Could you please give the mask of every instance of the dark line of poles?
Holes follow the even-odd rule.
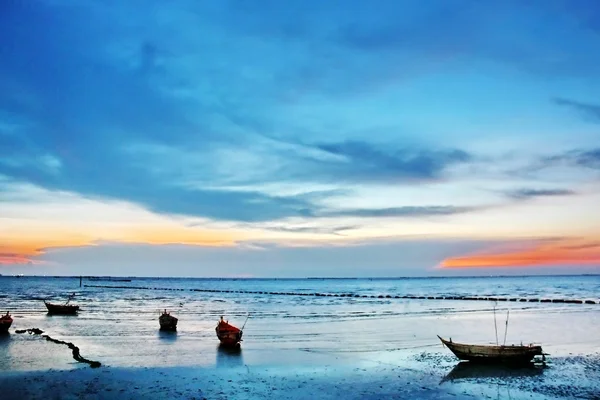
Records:
[[[167,288],[153,287],[127,286],[91,285],[83,285],[86,287],[100,288],[123,289],[157,290],[180,291],[189,291],[213,293],[233,293],[248,294],[271,295],[304,296],[331,297],[372,298],[370,299],[411,299],[434,300],[455,300],[478,301],[518,302],[562,303],[573,304],[600,304],[600,301],[575,299],[558,299],[538,298],[498,297],[449,296],[438,296],[386,295],[362,295],[350,293],[321,293],[317,292],[311,293],[288,292],[254,291],[240,290],[198,289]]]

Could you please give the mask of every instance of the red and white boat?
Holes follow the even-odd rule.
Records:
[[[7,333],[9,329],[12,324],[13,320],[8,311],[5,316],[0,317],[0,333]]]
[[[227,347],[235,346],[239,346],[242,339],[243,331],[240,329],[228,323],[228,321],[225,321],[221,315],[221,318],[216,328],[215,328],[217,336],[222,346],[229,346]]]

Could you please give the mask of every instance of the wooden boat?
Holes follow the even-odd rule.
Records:
[[[65,305],[55,304],[44,301],[45,306],[46,305],[49,314],[64,315],[74,315],[79,311],[80,307],[77,305],[63,304]]]
[[[8,311],[5,316],[0,317],[0,333],[7,333],[9,329],[12,324],[13,320]]]
[[[438,335],[438,337],[444,345],[450,349],[459,359],[475,362],[486,363],[521,364],[529,363],[537,355],[541,355],[546,359],[541,346],[537,345],[494,345],[471,345],[452,342],[452,340],[445,340]]]
[[[160,315],[159,320],[160,328],[161,330],[170,331],[176,331],[177,324],[178,320],[176,317],[170,315],[165,308],[164,313]]]
[[[222,346],[230,347],[239,346],[242,339],[243,331],[235,326],[229,324],[228,321],[224,321],[222,315],[221,318],[216,328],[215,328],[217,336]]]

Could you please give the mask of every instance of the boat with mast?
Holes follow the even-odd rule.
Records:
[[[177,318],[169,314],[165,309],[163,313],[161,314],[159,318],[160,330],[167,331],[175,331],[177,330],[177,326],[178,320]]]
[[[215,329],[217,336],[220,341],[221,346],[230,347],[235,347],[240,346],[240,342],[242,341],[243,330],[247,321],[248,322],[249,314],[244,324],[241,329],[229,324],[229,322],[224,320],[222,316]]]
[[[506,338],[508,323],[509,311],[507,314],[504,342],[501,346],[498,341],[497,329],[495,311],[494,306],[494,319],[496,331],[496,345],[477,345],[458,343],[452,341],[451,337],[448,341],[438,335],[438,337],[445,346],[460,359],[473,362],[486,363],[513,364],[524,364],[529,363],[533,360],[535,356],[542,355],[542,361],[545,361],[545,354],[542,349],[541,345],[536,345],[532,344],[526,345],[506,345]]]
[[[44,300],[44,303],[47,309],[49,314],[62,315],[76,315],[80,308],[78,305],[69,304],[70,300],[75,296],[75,294],[71,294],[65,304],[56,304],[50,303]]]

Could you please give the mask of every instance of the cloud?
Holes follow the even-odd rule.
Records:
[[[539,197],[565,196],[577,194],[574,191],[566,189],[537,189],[525,188],[506,192],[507,196],[516,199],[522,200]]]
[[[327,226],[318,226],[310,225],[306,226],[286,225],[268,226],[270,225],[262,226],[260,228],[270,231],[292,233],[330,234],[331,235],[344,236],[343,232],[345,231],[358,229],[361,228],[361,225],[332,225],[328,224]]]
[[[444,260],[440,265],[444,268],[478,268],[501,267],[535,267],[544,266],[577,265],[581,266],[586,265],[600,267],[600,253],[598,243],[583,239],[566,238],[562,239],[518,241],[502,246],[497,246],[477,251],[463,256],[453,257]]]
[[[563,249],[570,250],[578,250],[591,249],[600,248],[600,242],[587,242],[587,243],[568,245],[562,246]]]
[[[564,164],[577,167],[582,167],[595,170],[600,169],[600,148],[594,148],[596,149],[582,150],[572,150],[559,154],[543,158],[540,164],[537,168],[547,167]]]
[[[481,242],[454,240],[412,239],[406,240],[368,241],[345,246],[326,246],[319,242],[300,246],[261,242],[241,242],[237,246],[225,248],[178,245],[162,245],[107,243],[99,243],[95,246],[54,249],[50,249],[36,259],[46,263],[33,273],[52,275],[177,276],[215,277],[251,274],[257,277],[298,277],[317,276],[321,277],[376,276],[390,277],[405,276],[421,276],[433,273],[432,267],[445,258],[461,252],[467,252],[481,246]],[[21,266],[4,266],[1,273],[19,273]]]
[[[341,43],[364,52],[382,54],[395,54],[397,61],[405,61],[404,70],[411,70],[415,65],[401,56],[408,54],[418,54],[419,67],[428,69],[460,63],[467,59],[475,63],[481,60],[490,61],[514,67],[528,73],[554,76],[583,75],[587,76],[599,74],[594,65],[597,61],[596,52],[600,49],[596,38],[590,33],[588,21],[593,21],[585,6],[578,6],[566,1],[555,1],[551,7],[545,3],[537,6],[525,5],[515,1],[488,3],[467,0],[452,3],[435,1],[426,8],[416,7],[417,2],[400,4],[391,2],[374,10],[361,10],[362,22],[353,21],[340,27],[338,37]],[[578,39],[578,48],[573,50],[572,41],[567,38]],[[555,31],[556,26],[563,26],[564,32]],[[582,24],[576,24],[571,16],[575,16]],[[587,54],[583,48],[594,52]]]
[[[317,148],[338,157],[335,161],[322,161],[320,168],[322,174],[330,174],[332,179],[340,179],[360,181],[368,183],[370,181],[416,181],[436,179],[448,167],[454,164],[465,163],[471,161],[473,157],[469,154],[461,150],[436,150],[412,147],[396,148],[388,147],[384,149],[376,145],[361,141],[346,141],[342,142],[318,144]]]
[[[34,265],[34,260],[24,255],[13,253],[0,253],[0,265]]]
[[[583,115],[595,121],[600,122],[600,106],[598,105],[580,102],[566,99],[562,98],[555,98],[554,102],[559,105],[568,107],[573,109],[579,112]]]
[[[320,215],[332,217],[339,216],[366,217],[388,217],[393,218],[397,217],[414,218],[420,217],[443,216],[466,213],[477,210],[480,208],[468,207],[442,206],[407,206],[403,207],[396,207],[373,209],[346,209],[324,212]]]
[[[0,114],[11,121],[10,130],[0,123],[0,153],[11,155],[0,160],[0,174],[49,189],[74,192],[94,198],[123,200],[140,204],[155,212],[201,216],[222,220],[267,221],[290,217],[310,217],[318,212],[317,199],[307,193],[290,196],[276,195],[259,191],[238,191],[223,188],[233,182],[251,185],[268,181],[317,182],[369,182],[385,180],[423,180],[437,178],[447,165],[468,161],[468,155],[458,150],[431,150],[421,146],[385,151],[370,143],[361,141],[319,144],[307,137],[300,146],[294,133],[275,141],[267,135],[274,129],[269,122],[270,112],[286,78],[276,74],[290,67],[277,64],[279,58],[254,56],[250,49],[262,49],[251,37],[230,38],[229,43],[239,43],[229,53],[216,49],[211,39],[240,35],[239,30],[230,32],[189,6],[163,10],[182,22],[176,26],[190,35],[161,35],[161,27],[152,24],[159,32],[130,30],[127,5],[105,10],[100,4],[90,8],[45,2],[34,9],[14,2],[3,17],[0,35],[3,62],[0,66]],[[284,44],[273,41],[265,51],[275,55]],[[314,158],[314,152],[340,156],[335,160]],[[252,79],[245,79],[238,65],[256,73]],[[26,29],[20,22],[25,16],[37,29]],[[199,21],[207,22],[204,33],[197,32]],[[136,16],[142,21],[151,17],[142,13]],[[190,42],[189,37],[200,38]]]
[[[291,182],[299,186],[317,182],[333,185],[397,183],[410,184],[440,180],[449,168],[473,161],[474,156],[455,145],[445,145],[438,139],[405,138],[417,135],[397,128],[404,119],[386,97],[376,97],[394,84],[430,68],[446,69],[445,60],[473,61],[483,58],[526,64],[538,71],[544,66],[559,74],[577,66],[584,70],[591,64],[587,42],[581,45],[583,50],[567,58],[557,58],[572,41],[539,40],[532,36],[535,31],[559,35],[552,24],[538,25],[547,18],[571,29],[559,13],[548,15],[546,9],[525,9],[520,18],[538,23],[514,25],[530,42],[504,35],[505,25],[496,12],[523,11],[518,2],[507,5],[483,5],[469,0],[454,6],[439,0],[424,9],[418,0],[401,5],[388,0],[373,8],[361,2],[341,3],[267,2],[259,9],[240,2],[225,2],[214,5],[190,1],[158,3],[143,9],[125,2],[109,6],[101,2],[82,6],[76,1],[42,2],[34,7],[12,1],[0,18],[0,154],[0,174],[49,189],[73,192],[94,198],[126,200],[164,214],[181,214],[236,221],[270,221],[290,217],[312,217],[328,211],[321,204],[335,195],[331,191],[318,198],[307,193],[281,195],[264,191],[227,189],[237,185],[255,186],[265,182]],[[352,114],[360,115],[366,102],[374,109],[382,108],[394,125],[388,142],[378,137],[382,129],[377,119],[365,111],[365,132],[345,120]],[[339,101],[355,98],[357,109]],[[330,119],[329,111],[335,107],[339,117]],[[390,207],[379,215],[399,213]],[[356,215],[377,214],[358,209]],[[312,115],[308,105],[321,111]]]

